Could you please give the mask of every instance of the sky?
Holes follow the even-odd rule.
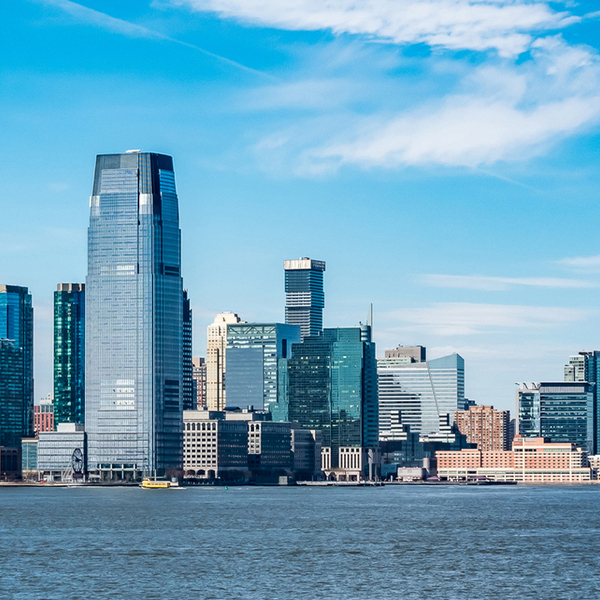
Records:
[[[528,0],[151,0],[28,0],[3,3],[0,35],[0,283],[28,286],[35,309],[35,400],[52,392],[52,342],[53,293],[58,282],[85,282],[89,203],[95,155],[140,149],[173,155],[180,206],[183,278],[193,304],[194,355],[205,356],[207,326],[218,312],[233,311],[249,322],[284,321],[283,260],[305,256],[326,261],[324,326],[351,326],[365,321],[370,303],[374,304],[374,335],[379,355],[398,344],[426,346],[430,359],[458,351],[465,359],[467,396],[479,403],[513,410],[516,381],[560,381],[569,356],[583,350],[600,349],[600,163],[600,12],[596,1],[556,2]]]

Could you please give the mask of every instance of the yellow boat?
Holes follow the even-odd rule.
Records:
[[[171,482],[164,480],[152,480],[148,478],[144,478],[142,482],[140,487],[147,489],[165,489],[171,487]]]

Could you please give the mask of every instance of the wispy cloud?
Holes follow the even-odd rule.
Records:
[[[502,331],[518,328],[550,328],[583,320],[592,314],[591,310],[556,307],[509,305],[466,303],[435,303],[428,307],[408,309],[387,314],[386,319],[403,323],[407,329],[416,329],[431,334],[446,336],[460,336]]]
[[[596,271],[600,270],[600,255],[592,255],[594,256],[579,257],[565,258],[558,261],[558,264],[569,267],[572,267],[577,269],[584,270]]]
[[[393,0],[284,0],[172,0],[172,4],[185,5],[197,11],[212,11],[222,16],[267,26],[290,30],[329,30],[337,34],[345,33],[365,36],[398,44],[411,44],[424,43],[436,48],[483,50],[494,49],[504,56],[516,55],[526,50],[533,39],[531,32],[561,28],[580,19],[565,12],[554,12],[548,2],[523,0],[404,0],[400,2]]]
[[[502,291],[517,286],[556,288],[594,288],[599,287],[598,283],[577,279],[530,277],[526,278],[451,275],[435,274],[424,274],[417,277],[418,281],[424,285],[432,287],[466,289],[492,291]]]
[[[56,7],[64,11],[79,22],[85,23],[119,34],[134,38],[143,38],[167,41],[187,47],[228,65],[252,74],[275,80],[276,78],[269,74],[247,66],[225,57],[211,52],[200,47],[174,38],[143,26],[121,19],[113,17],[105,13],[87,7],[70,0],[32,0],[38,3]]]

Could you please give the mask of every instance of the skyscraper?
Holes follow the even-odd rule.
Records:
[[[0,339],[13,341],[3,344],[2,359],[4,363],[0,364],[0,371],[6,379],[6,392],[12,399],[9,403],[11,407],[11,411],[16,410],[14,402],[15,398],[14,394],[18,394],[19,402],[18,415],[11,414],[9,418],[14,426],[17,418],[20,425],[14,432],[19,432],[19,437],[30,437],[33,433],[33,394],[34,390],[33,369],[33,317],[32,298],[27,287],[8,285],[0,285]]]
[[[86,282],[86,323],[85,327],[86,391],[85,423],[88,436],[88,467],[91,478],[109,479],[139,477],[143,474],[182,467],[183,332],[182,304],[183,292],[180,268],[180,235],[177,199],[172,158],[166,155],[136,151],[121,154],[98,155],[90,205],[90,224],[88,232],[88,274]]]
[[[183,410],[196,410],[196,399],[194,396],[192,353],[192,310],[187,290],[183,290],[183,313],[182,336],[183,346],[182,350],[183,370]]]
[[[323,325],[324,294],[323,283],[323,274],[325,270],[325,262],[303,258],[296,260],[284,260],[286,301],[285,314],[285,324],[300,325],[302,338],[318,335],[322,331]]]
[[[225,312],[217,315],[213,323],[207,327],[206,385],[206,402],[208,410],[215,411],[223,411],[226,405],[226,387],[225,383],[226,365],[227,331],[228,325],[239,323],[243,323],[237,314],[229,312]]]
[[[440,433],[440,416],[449,415],[464,408],[464,360],[458,353],[424,362],[425,349],[421,347],[407,347],[415,348],[416,352],[399,352],[397,348],[389,353],[394,356],[389,356],[386,349],[386,357],[377,359],[379,398],[380,435],[387,435],[395,424],[394,420],[399,414],[402,424],[409,425],[411,431],[423,434]]]
[[[206,385],[207,367],[205,358],[201,357],[192,358],[193,371],[192,375],[193,393],[195,403],[194,410],[206,409]]]
[[[85,414],[85,284],[73,284],[58,284],[57,289],[54,293],[54,413],[55,425],[59,423],[84,423]]]

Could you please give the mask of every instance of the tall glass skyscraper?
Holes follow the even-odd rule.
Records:
[[[182,465],[183,334],[182,325],[183,290],[180,269],[180,230],[172,157],[160,154],[131,151],[123,154],[101,155],[97,157],[90,207],[90,223],[88,235],[88,274],[86,282],[86,323],[85,327],[86,381],[85,423],[88,436],[88,469],[92,478],[138,477],[143,473],[159,472]]]
[[[286,302],[285,313],[285,324],[297,325],[301,326],[301,337],[316,336],[322,331],[323,325],[324,294],[323,281],[323,274],[325,270],[325,262],[303,258],[296,260],[284,260]]]
[[[0,371],[6,379],[7,390],[13,390],[9,394],[14,401],[14,394],[18,394],[19,400],[18,416],[11,415],[9,420],[13,423],[12,428],[17,418],[20,424],[19,429],[19,437],[31,437],[33,433],[33,395],[34,391],[33,368],[33,317],[32,298],[27,287],[8,285],[0,285],[0,340],[11,340],[12,342],[3,345],[3,361],[0,365]],[[10,401],[11,411],[16,410],[14,402]]]
[[[192,310],[190,301],[187,290],[183,290],[183,321],[182,325],[183,345],[182,351],[183,367],[183,410],[196,410],[196,398],[194,392],[193,368],[192,323]]]
[[[84,423],[85,391],[85,297],[84,284],[58,284],[57,289],[54,294],[54,418],[55,426],[60,423]]]

